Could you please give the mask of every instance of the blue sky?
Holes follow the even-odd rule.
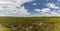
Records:
[[[60,14],[60,12],[57,11],[60,11],[60,4],[59,4],[60,3],[60,0],[33,0],[34,1],[26,2],[26,3],[22,4],[22,6],[24,6],[26,10],[27,9],[29,13],[30,12],[33,15],[36,14],[37,17],[38,15],[41,16],[42,14],[43,16],[60,16],[59,14]],[[49,12],[42,12],[45,11],[45,10]],[[34,9],[39,9],[39,11]],[[37,15],[37,14],[39,14]],[[35,4],[35,5],[34,5]],[[48,10],[49,10],[49,11]],[[45,15],[46,14],[46,15]]]
[[[60,0],[15,0],[11,1],[13,0],[7,0],[9,1],[5,0],[6,1],[2,0],[4,1],[0,0],[0,9],[1,7],[0,11],[0,15],[3,16],[21,16],[19,17],[24,16],[22,17],[27,16],[25,17],[30,16],[60,16]],[[2,7],[2,5],[3,5],[3,6]],[[4,9],[4,10],[3,11],[3,9]]]

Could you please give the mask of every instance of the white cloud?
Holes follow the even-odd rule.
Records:
[[[40,12],[42,10],[38,9],[33,9],[37,12]]]
[[[60,9],[60,7],[57,6],[53,9]]]
[[[0,4],[12,4],[12,2],[4,2],[0,1]]]
[[[25,16],[30,15],[30,14],[27,9],[26,10],[24,6],[19,9],[15,8],[16,6],[20,5],[20,6],[25,3],[28,2],[33,1],[31,0],[0,0],[0,16]],[[12,3],[13,3],[13,4],[12,5]]]
[[[60,14],[58,12],[50,11],[52,12],[42,14],[42,16],[60,16]]]
[[[19,0],[15,3],[17,7],[18,6],[19,6],[27,2],[34,1],[32,0]]]
[[[45,13],[50,11],[50,8],[44,8],[42,9],[33,9],[37,12],[41,12]]]
[[[57,6],[55,4],[51,3],[47,3],[47,6],[50,8],[55,8]]]
[[[48,8],[44,8],[40,10],[45,13],[45,12],[49,12],[51,10]]]
[[[60,16],[60,14],[57,12],[50,12],[51,14],[51,16]]]
[[[30,13],[28,12],[28,10],[23,7],[21,7],[21,9],[17,9],[18,12],[15,12],[19,14],[19,16],[27,16],[27,15],[30,15]],[[19,12],[19,13],[18,13]]]
[[[23,16],[27,16],[31,14],[32,13],[27,12],[29,11],[23,7],[19,8],[21,9],[11,10],[13,11],[9,10],[0,10],[0,16],[17,16],[15,17]]]
[[[0,13],[0,16],[7,16],[3,13]]]
[[[3,10],[2,6],[1,8],[0,6],[0,10]]]
[[[56,9],[60,9],[60,7],[53,3],[47,3],[47,7],[50,8]]]
[[[60,13],[60,10],[58,10],[56,11]]]
[[[17,2],[14,0],[0,0],[0,4],[15,4]]]
[[[24,16],[25,17],[25,16],[60,16],[60,14],[58,13],[57,12],[60,12],[60,10],[57,10],[57,12],[54,11],[51,11],[51,9],[49,8],[60,9],[60,7],[56,6],[54,3],[49,3],[47,5],[48,8],[43,8],[43,9],[34,9],[36,12],[39,12],[38,14],[31,15],[32,13],[29,12],[29,13],[27,9],[25,9],[24,5],[23,7],[20,7],[20,9],[15,8],[17,5],[18,7],[27,2],[29,2],[34,0],[0,0],[0,4],[3,4],[3,5],[0,5],[0,16]],[[31,5],[38,5],[35,3]],[[41,11],[42,13],[40,13]],[[47,14],[46,12],[48,12]],[[14,3],[12,4],[12,3]],[[6,7],[4,8],[4,7]],[[48,0],[47,0],[48,1]],[[7,5],[6,4],[7,4]],[[50,14],[49,14],[50,13]]]
[[[55,11],[57,10],[52,11],[48,8],[42,8],[44,9],[39,10],[41,9],[34,10],[38,12],[42,11],[42,13],[35,14],[33,15],[29,15],[33,17],[38,16],[60,16],[60,14],[57,12],[60,12],[60,10]],[[57,6],[57,8],[58,8],[58,7]],[[46,12],[47,12],[47,13],[46,14]]]

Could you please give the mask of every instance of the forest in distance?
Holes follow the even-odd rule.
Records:
[[[60,31],[60,17],[0,17],[0,31]]]

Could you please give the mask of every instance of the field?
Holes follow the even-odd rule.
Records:
[[[3,31],[60,31],[60,17],[0,17],[0,31],[2,30]]]

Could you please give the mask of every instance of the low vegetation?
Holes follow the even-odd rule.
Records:
[[[0,31],[1,31],[1,29],[5,31],[60,31],[60,17],[0,17],[0,24],[4,26],[0,26],[1,27],[5,28],[4,29],[0,28]]]

